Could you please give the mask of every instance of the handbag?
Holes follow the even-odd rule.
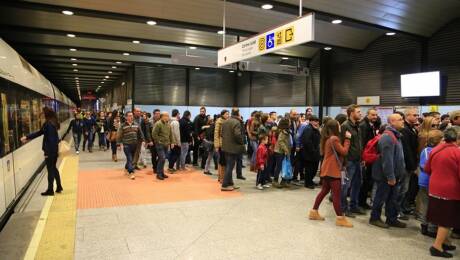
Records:
[[[69,151],[70,151],[70,145],[67,141],[61,140],[59,143],[58,149],[59,155],[63,155]]]
[[[347,175],[347,172],[346,167],[344,167],[342,162],[340,160],[333,144],[331,144],[332,149],[336,159],[337,163],[338,163],[341,176],[341,183],[342,185],[346,184],[349,179]]]
[[[111,131],[109,137],[109,139],[111,142],[115,142],[117,138],[117,131]]]
[[[285,156],[285,157],[282,162],[282,170],[281,175],[282,179],[287,180],[291,180],[293,177],[292,165],[288,156]]]

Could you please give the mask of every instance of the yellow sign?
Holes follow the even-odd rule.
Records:
[[[284,31],[282,30],[275,32],[275,42],[276,46],[279,46],[283,44],[284,42]]]
[[[285,30],[285,43],[289,43],[293,41],[294,41],[294,26],[292,26],[286,29]]]
[[[265,44],[266,46],[265,41],[265,35],[264,37],[260,37],[258,43],[258,47],[259,51],[261,51],[265,50]]]
[[[435,105],[431,105],[430,108],[430,112],[439,112],[439,106]]]

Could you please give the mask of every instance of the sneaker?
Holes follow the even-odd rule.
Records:
[[[56,190],[56,193],[62,193],[63,189],[62,187],[58,187]]]
[[[366,210],[371,210],[372,208],[369,204],[365,203],[365,204],[360,205],[360,208]]]
[[[227,187],[221,187],[221,191],[233,191],[234,189],[234,187],[233,186],[229,186]]]
[[[431,248],[430,246],[430,252],[431,256],[447,258],[452,258],[453,256],[452,254],[445,251],[440,251],[432,246]]]
[[[172,169],[168,169],[168,171],[171,173],[169,174],[174,174],[176,171],[173,167]]]
[[[262,185],[263,184],[259,184],[255,187],[259,190],[263,190],[264,189]]]
[[[76,151],[77,156],[79,153],[79,151]]]
[[[271,188],[271,184],[264,184],[263,187],[266,188]]]
[[[135,175],[133,172],[131,175],[130,173],[130,178],[131,180],[135,180]]]
[[[165,174],[163,174],[163,178],[165,178],[165,179],[170,177]]]
[[[234,190],[239,189],[241,188],[238,186],[233,185],[233,189],[236,189]]]
[[[351,209],[351,212],[357,215],[364,215],[366,214],[365,211],[364,212],[361,208],[357,207],[358,208]]]
[[[246,178],[242,176],[238,176],[237,179],[244,180],[246,180]]]
[[[389,225],[381,220],[382,219],[378,219],[376,220],[369,220],[369,224],[382,228],[388,229],[389,227]]]
[[[208,171],[207,173],[205,170],[204,174],[207,175],[212,175],[212,173]]]
[[[155,177],[159,180],[164,180],[164,178],[162,176],[158,175]]]
[[[46,191],[40,194],[43,196],[54,196],[54,192],[52,191]]]
[[[406,228],[407,226],[407,224],[402,222],[398,220],[394,220],[396,221],[387,221],[386,223],[391,227],[402,228]]]
[[[311,184],[308,184],[304,187],[310,189],[315,189],[315,185]]]
[[[404,214],[405,213],[401,213],[398,215],[398,219],[401,220],[408,221],[409,220],[409,216]]]

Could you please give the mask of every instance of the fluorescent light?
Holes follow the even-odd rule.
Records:
[[[189,49],[193,49],[193,50],[198,48],[194,46],[190,46]]]
[[[395,32],[387,32],[386,35],[388,36],[392,36],[396,34]]]
[[[124,56],[129,56],[131,54],[127,53],[123,53]]]
[[[74,34],[67,34],[67,37],[73,38],[77,36]]]
[[[108,71],[109,74],[113,73],[111,72],[113,71]]]
[[[334,24],[341,24],[342,22],[342,20],[338,19],[334,20],[331,22]]]
[[[75,69],[72,71],[77,72],[78,72],[78,69]]]
[[[98,87],[99,88],[101,88],[100,84]]]
[[[231,73],[234,73],[234,71],[232,70],[228,71]]]
[[[158,24],[154,21],[151,20],[146,22],[147,24],[152,26]]]
[[[225,32],[223,30],[219,30],[217,33],[221,35],[223,35]]]
[[[331,47],[325,47],[324,50],[328,51],[332,49]]]
[[[104,84],[103,80],[102,82],[99,83]]]
[[[65,10],[61,12],[65,15],[73,15],[74,13],[73,12],[68,10]]]
[[[77,66],[79,65],[75,63],[73,64],[71,65],[73,66]]]
[[[105,76],[105,78],[109,78],[109,76]]]
[[[74,78],[78,80],[80,78],[76,77]]]
[[[195,70],[200,70],[200,68],[196,67]]]
[[[113,70],[114,69],[118,68],[116,66],[112,66]]]
[[[122,64],[122,62],[121,61],[117,61],[116,64]]]
[[[288,60],[290,58],[286,57],[282,57],[282,60]]]
[[[71,58],[70,60],[74,61],[78,60],[76,58]]]
[[[105,77],[104,79],[101,80],[106,81]]]
[[[265,4],[261,6],[262,9],[269,10],[273,8],[273,5],[269,4]]]
[[[73,48],[68,49],[71,51],[77,51],[77,49]]]
[[[140,42],[141,41],[135,40],[133,40],[132,43],[139,44]]]

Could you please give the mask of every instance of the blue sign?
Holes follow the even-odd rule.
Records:
[[[270,49],[275,47],[275,36],[274,31],[273,33],[267,34],[266,37],[266,49]]]

